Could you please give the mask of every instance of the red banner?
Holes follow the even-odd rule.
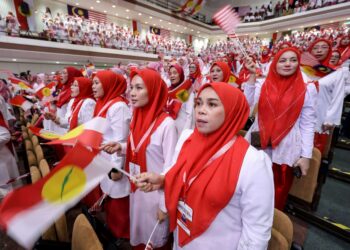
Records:
[[[29,30],[29,26],[27,20],[27,16],[23,15],[20,11],[21,4],[23,3],[23,0],[13,0],[14,2],[16,13],[17,19],[20,25],[20,29],[23,30]]]

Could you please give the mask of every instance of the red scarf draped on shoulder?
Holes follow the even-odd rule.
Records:
[[[74,99],[74,101],[71,109],[72,113],[70,121],[70,131],[78,126],[78,116],[81,108],[85,99],[92,98],[93,93],[92,92],[92,82],[90,79],[83,77],[76,77],[75,80],[77,81],[79,88],[79,94]]]
[[[133,117],[130,126],[130,134],[128,141],[126,160],[126,170],[130,172],[129,162],[131,162],[140,166],[140,172],[147,172],[146,157],[146,151],[148,144],[149,146],[151,136],[168,115],[164,111],[167,100],[167,87],[165,83],[162,79],[159,73],[151,69],[143,69],[141,70],[135,70],[131,72],[130,78],[131,80],[137,75],[141,77],[147,89],[149,102],[144,107],[135,107],[133,111]],[[131,134],[136,148],[144,135],[154,122],[153,129],[142,145],[137,153],[132,152],[130,141]],[[132,184],[132,190],[135,191],[135,186]]]
[[[225,208],[234,195],[242,164],[249,145],[245,139],[237,135],[238,131],[245,125],[249,114],[249,106],[245,97],[240,90],[223,82],[204,84],[197,96],[206,88],[213,88],[223,104],[225,111],[225,119],[222,125],[215,131],[206,135],[200,133],[196,127],[191,136],[184,142],[178,158],[175,164],[165,176],[165,199],[170,221],[170,230],[173,231],[177,225],[177,220],[181,214],[177,209],[179,200],[185,200],[186,204],[193,210],[193,215],[192,222],[187,220],[187,226],[190,231],[190,236],[179,225],[178,230],[179,243],[181,247],[187,244],[205,232],[209,227],[221,210]],[[237,136],[233,145],[222,155],[213,161],[206,167],[204,167],[212,157],[215,154],[225,145],[232,140]],[[193,182],[189,181],[195,178]]]
[[[81,77],[83,76],[80,70],[77,69],[73,67],[68,67],[64,69],[66,69],[68,76],[67,82],[64,84],[58,97],[58,99],[56,105],[59,109],[60,108],[67,103],[68,103],[71,98],[71,86],[73,82],[75,77]]]
[[[300,65],[300,52],[295,48],[287,48],[278,52],[272,61],[270,69],[266,79],[262,87],[258,105],[258,121],[262,148],[266,148],[271,142],[272,148],[276,148],[284,137],[287,135],[294,125],[301,113],[304,102],[306,90],[306,86],[303,80],[299,66],[293,75],[286,77],[281,76],[277,73],[276,66],[279,59],[285,52],[292,51],[296,53]]]
[[[94,113],[94,117],[98,116],[102,117],[106,117],[109,108],[114,104],[121,101],[127,103],[127,100],[122,96],[125,92],[127,88],[127,84],[125,78],[121,75],[117,74],[112,71],[107,70],[103,70],[98,72],[95,77],[97,77],[101,82],[104,93],[103,97],[99,98],[96,102]]]
[[[191,93],[192,83],[191,79],[188,79],[184,81],[184,74],[183,70],[181,66],[177,64],[175,64],[170,66],[170,68],[174,67],[180,76],[180,80],[178,85],[171,85],[168,89],[168,99],[167,103],[166,108],[167,113],[174,119],[176,119],[183,103],[187,101]]]
[[[316,39],[309,47],[307,51],[312,54],[312,50],[315,45],[320,42],[324,42],[328,44],[329,48],[328,53],[325,59],[321,61],[319,61],[319,63],[325,66],[329,67],[329,61],[331,57],[332,53],[332,45],[330,41],[322,38],[318,38],[320,39]]]

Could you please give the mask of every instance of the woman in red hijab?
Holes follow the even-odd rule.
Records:
[[[345,53],[343,52],[349,50],[350,46],[350,35],[344,35],[340,38],[339,42],[339,46],[338,44],[337,48],[341,54],[342,55]]]
[[[65,117],[67,112],[68,104],[71,98],[71,86],[73,82],[75,77],[81,77],[83,76],[80,70],[77,69],[73,67],[67,67],[60,72],[60,82],[62,87],[61,87],[57,100],[56,104],[57,108],[56,113],[54,113],[49,110],[44,114],[45,118],[46,119],[54,121],[57,118],[61,119]],[[49,125],[50,129],[54,131],[61,133],[65,133],[67,131],[66,130],[59,126],[52,125],[52,126]]]
[[[320,39],[317,39],[309,46],[308,51],[310,53],[319,61],[319,63],[325,66],[329,66],[329,59],[331,58],[332,52],[332,45],[330,41],[329,40],[318,38]]]
[[[83,77],[76,77],[71,87],[71,95],[72,99],[69,101],[66,114],[64,118],[57,117],[53,120],[62,127],[69,128],[67,129],[71,130],[84,123],[92,119],[96,103],[93,98],[92,91],[92,82],[90,79]]]
[[[266,249],[270,238],[273,216],[273,181],[270,158],[262,151],[258,151],[248,144],[246,140],[237,134],[242,129],[247,120],[249,113],[249,106],[241,91],[223,82],[218,83],[214,82],[205,85],[200,89],[196,103],[196,128],[192,131],[185,131],[177,144],[174,158],[175,164],[164,176],[151,173],[144,173],[139,176],[137,184],[141,189],[147,192],[164,187],[166,206],[169,215],[170,225],[170,230],[174,232],[174,249],[186,249],[190,250],[205,249],[215,249],[226,250],[243,248],[248,245],[253,249]]]
[[[194,124],[193,116],[194,92],[194,87],[191,78],[186,80],[184,78],[184,72],[182,67],[177,64],[172,64],[169,69],[169,76],[171,85],[168,89],[168,98],[167,102],[166,109],[168,113],[175,121],[179,136],[184,129],[189,129],[193,128]],[[198,76],[198,73],[193,73],[192,75],[193,77]]]
[[[108,152],[109,148],[114,145],[126,141],[129,133],[129,126],[131,118],[131,112],[124,97],[127,86],[126,80],[123,76],[107,70],[97,72],[93,80],[92,92],[96,100],[96,106],[94,112],[94,117],[104,117],[107,121],[107,129],[103,136],[103,141],[100,149]],[[106,214],[106,222],[108,227],[112,232],[115,237],[122,238],[129,238],[130,223],[129,220],[129,200],[130,186],[128,178],[115,169],[112,169],[108,176],[103,179],[100,184],[100,188],[94,189],[83,201],[92,207],[102,195],[101,190],[107,197],[104,207]],[[120,168],[124,169],[125,156],[114,154],[108,154],[105,152],[101,152],[102,156],[114,163]]]
[[[332,52],[332,54],[330,58],[329,63],[330,67],[334,68],[335,69],[339,67],[342,63],[341,58],[341,53],[339,49],[333,49]]]
[[[275,186],[275,207],[283,211],[289,191],[293,181],[293,167],[300,167],[302,175],[306,175],[312,156],[314,133],[316,116],[315,103],[317,93],[314,84],[306,85],[303,80],[300,69],[300,52],[295,48],[287,48],[278,52],[271,64],[270,70],[264,83],[260,87],[258,82],[248,81],[244,91],[250,106],[255,106],[258,102],[258,111],[255,120],[250,129],[247,133],[246,137],[254,146],[261,147],[272,158]],[[251,62],[246,65],[250,70],[253,75],[255,71],[255,64]],[[260,93],[255,93],[260,89]]]
[[[193,61],[195,62],[190,63],[189,68],[189,79],[187,80],[190,80],[194,88],[194,91],[197,92],[199,90],[203,83],[204,78],[202,76],[199,62],[197,61]]]
[[[110,153],[121,152],[126,152],[126,168],[130,174],[135,176],[145,172],[154,172],[159,174],[171,166],[171,161],[175,146],[178,137],[174,121],[164,110],[168,96],[168,90],[159,73],[151,69],[133,70],[130,76],[131,81],[130,88],[130,93],[131,103],[134,109],[132,121],[130,125],[130,134],[127,143],[119,143],[106,150]],[[155,192],[151,194],[146,194],[142,192],[133,185],[130,197],[130,242],[133,249],[144,249],[156,223],[160,222],[155,233],[152,237],[153,249],[170,249],[168,242],[168,220],[166,217],[165,210],[164,194]]]
[[[214,62],[210,69],[210,81],[215,82],[224,82],[228,83],[233,86],[236,87],[240,88],[241,82],[231,71],[230,67],[229,66],[226,62],[216,61],[218,62]]]

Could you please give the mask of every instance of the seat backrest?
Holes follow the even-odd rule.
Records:
[[[320,167],[321,161],[321,152],[316,148],[313,149],[313,154],[312,158],[310,162],[310,167],[306,176],[302,176],[300,179],[294,178],[294,180],[291,188],[289,194],[297,198],[307,202],[311,204],[313,200],[314,195],[317,185],[318,175]]]
[[[44,159],[44,156],[43,151],[40,145],[36,145],[35,148],[35,152],[37,159],[38,163],[39,162],[43,159]]]
[[[37,136],[35,135],[33,135],[31,139],[33,145],[35,148],[38,144],[39,146],[39,140]]]
[[[290,249],[288,245],[288,243],[285,237],[279,232],[276,229],[272,228],[271,237],[268,244],[268,250],[288,250]]]
[[[334,129],[333,127],[330,131],[328,138],[327,136],[327,141],[324,148],[323,152],[320,153],[322,153],[322,157],[324,158],[328,158],[329,153],[331,148],[332,140]]]
[[[80,214],[76,219],[74,223],[73,229],[72,240],[72,250],[103,250],[103,249],[102,245],[97,236],[94,230],[89,222],[85,216],[86,215]]]
[[[40,172],[36,166],[30,166],[31,182],[34,183],[40,179],[41,177],[41,176]]]
[[[28,150],[33,151],[34,151],[33,146],[33,145],[30,139],[26,139],[24,142],[25,144],[25,148],[28,152]]]
[[[39,164],[39,167],[41,174],[43,177],[47,175],[48,173],[49,175],[50,170],[49,166],[46,160],[47,159],[42,159]]]
[[[289,248],[287,249],[290,249],[292,243],[293,235],[293,225],[289,217],[281,211],[277,209],[274,209],[274,216],[273,225],[273,229],[277,230],[286,240],[288,244]]]
[[[37,160],[33,152],[32,151],[28,151],[27,149],[26,154],[27,152],[28,165],[30,166],[34,166],[32,165],[36,166],[38,165],[37,162]]]
[[[57,236],[58,241],[63,242],[69,242],[69,236],[67,224],[66,217],[65,215],[62,215],[60,218],[55,221],[55,225],[54,225],[56,230]]]

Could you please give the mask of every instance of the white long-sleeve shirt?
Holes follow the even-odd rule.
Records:
[[[106,119],[108,124],[106,132],[104,134],[102,143],[115,142],[120,142],[118,143],[126,142],[129,132],[129,126],[131,118],[131,112],[128,106],[123,102],[118,102],[109,107],[106,115]],[[121,180],[115,181],[110,181],[107,175],[101,182],[100,186],[104,193],[108,194],[111,198],[120,198],[128,196],[130,192],[130,184],[128,179],[124,174]],[[114,163],[120,168],[124,169],[125,157],[120,155],[101,152],[101,155],[105,158]]]
[[[137,189],[135,192],[130,194],[130,241],[131,245],[135,246],[139,244],[146,244],[153,229],[153,228],[157,222],[157,211],[160,209],[165,212],[166,211],[163,191],[145,193]],[[147,171],[160,174],[171,167],[172,160],[175,148],[178,138],[174,120],[168,116],[158,127],[151,136],[149,145],[147,146],[146,153],[146,157]],[[153,247],[161,247],[167,242],[167,238],[169,234],[169,223],[167,219],[157,226],[158,228],[152,238],[152,243]]]
[[[272,164],[268,156],[263,151],[259,151],[251,146],[248,149],[243,161],[235,192],[232,197],[227,206],[221,210],[205,232],[187,244],[182,249],[178,244],[178,233],[175,229],[173,250],[187,250],[210,249],[231,250],[235,249],[256,250],[260,250],[267,249],[268,243],[271,236],[271,230],[273,221],[274,203],[274,189],[272,168]],[[184,130],[176,146],[173,162],[175,162],[181,150],[183,144],[192,133],[192,130]]]
[[[95,107],[96,103],[95,100],[91,99],[92,98],[88,98],[83,101],[83,102],[78,114],[78,125],[80,125],[92,119],[93,117]],[[64,128],[68,128],[69,130],[70,121],[72,114],[72,107],[74,100],[74,98],[69,101],[67,108],[67,111],[64,118],[60,118],[60,126]]]
[[[316,132],[322,132],[322,124],[327,124],[340,125],[344,98],[346,94],[346,90],[349,90],[349,87],[346,87],[347,79],[349,73],[347,68],[341,68],[324,77],[319,80],[319,93],[317,103],[317,115]]]
[[[278,164],[285,164],[292,167],[296,161],[301,157],[312,158],[312,154],[316,117],[316,110],[317,92],[314,84],[308,84],[303,106],[300,115],[292,128],[275,149],[269,147],[264,150],[271,158],[272,162]],[[261,83],[254,84],[245,84],[244,93],[250,106],[255,106],[259,100],[261,87]],[[255,120],[245,137],[250,142],[251,140],[251,132],[259,131],[258,116],[260,114],[256,114]],[[258,95],[254,94],[257,88]]]

